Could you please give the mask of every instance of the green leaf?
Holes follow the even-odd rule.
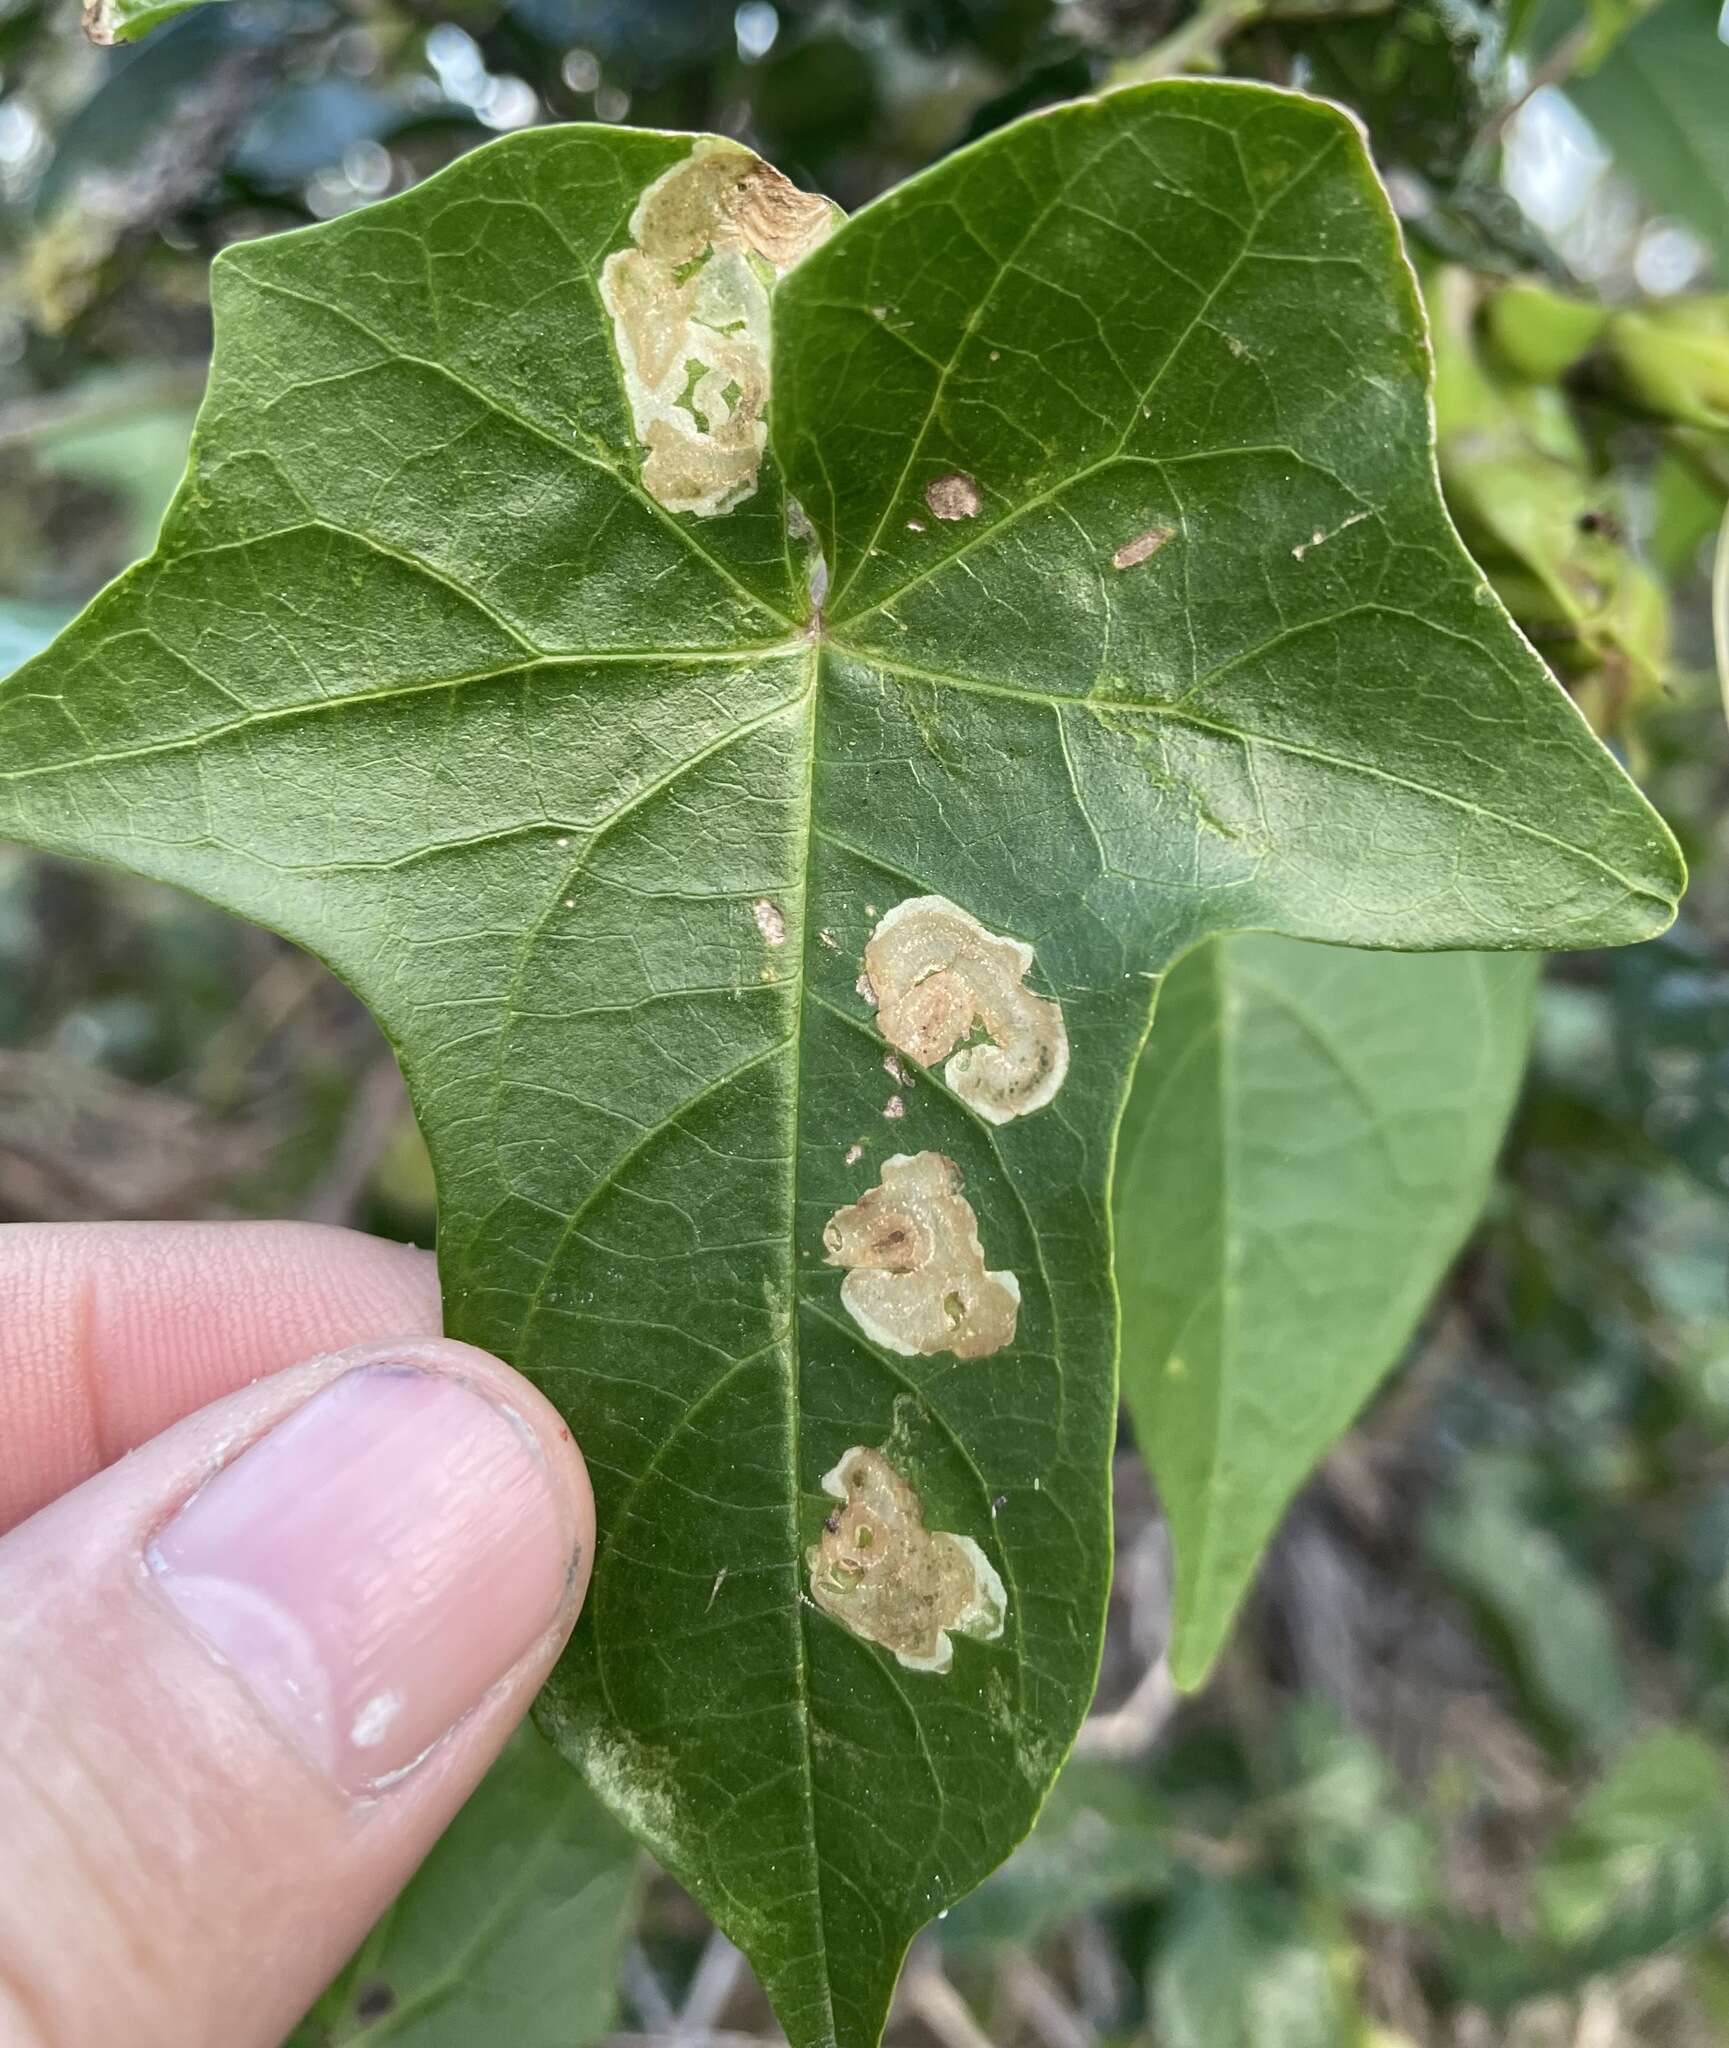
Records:
[[[1601,1937],[1616,1919],[1631,1915],[1649,1919],[1653,1905],[1665,1899],[1664,1917],[1689,1932],[1715,1916],[1729,1899],[1729,1798],[1720,1755],[1704,1738],[1676,1727],[1655,1730],[1622,1751],[1608,1776],[1587,1795],[1546,1855],[1536,1880],[1542,1928],[1556,1943],[1573,1948]],[[1656,1948],[1677,1937],[1671,1932],[1649,1945]],[[1689,1909],[1671,1915],[1669,1908],[1686,1901]],[[1715,1888],[1705,1879],[1712,1870],[1719,1874]]]
[[[1148,1991],[1155,2036],[1161,2048],[1348,2048],[1357,2033],[1341,1996],[1331,1955],[1305,1923],[1299,1907],[1271,1886],[1259,1882],[1223,1883],[1202,1880],[1194,1883],[1157,1952]]]
[[[0,692],[0,830],[186,884],[313,947],[363,994],[398,1047],[437,1170],[448,1328],[521,1366],[560,1404],[590,1459],[603,1533],[586,1614],[539,1712],[597,1789],[750,1954],[795,2045],[873,2042],[910,1935],[985,1875],[1028,1829],[1091,1695],[1110,1567],[1108,1476],[1116,1413],[1107,1191],[1115,1128],[1158,973],[1209,929],[1251,923],[1339,941],[1419,947],[1615,943],[1666,924],[1682,879],[1674,845],[1496,606],[1447,525],[1432,473],[1423,327],[1393,218],[1347,116],[1271,90],[1184,81],[1059,109],[996,134],[867,209],[767,290],[827,218],[726,143],[590,126],[508,136],[374,210],[224,253],[214,270],[217,358],[186,481],[154,554]],[[935,1054],[983,989],[1012,1094],[978,1053]],[[924,987],[912,939],[961,948],[956,972]],[[752,472],[772,317],[772,447]],[[806,518],[827,556],[826,600],[813,598]],[[857,992],[870,949],[882,1011]],[[641,377],[622,375],[614,308]]]
[[[945,1947],[1031,1946],[1075,1916],[1112,1904],[1151,1897],[1168,1887],[1172,1874],[1172,1816],[1141,1774],[1116,1763],[1074,1757],[1063,1769],[1032,1833],[1003,1868],[950,1914],[942,1929]]]
[[[1123,1122],[1115,1200],[1125,1399],[1171,1526],[1177,1568],[1171,1666],[1179,1684],[1198,1685],[1216,1656],[1262,1551],[1293,1492],[1400,1356],[1428,1300],[1480,1209],[1526,1059],[1535,973],[1527,959],[1466,954],[1403,958],[1243,933],[1196,949],[1170,974]]]
[[[1329,1702],[1303,1697],[1292,1707],[1282,1732],[1289,1755],[1290,1786],[1276,1804],[1293,1859],[1318,1895],[1387,1919],[1414,1918],[1434,1894],[1434,1846],[1422,1824],[1399,1808],[1397,1784],[1390,1763],[1373,1741],[1348,1726]]]
[[[618,1960],[636,1899],[638,1858],[631,1841],[539,1734],[521,1730],[404,1891],[288,2044],[290,2048],[337,2048],[354,2041],[405,2048],[472,2048],[476,2042],[509,2042],[512,2048],[581,2048],[611,2025]]]
[[[1713,254],[1720,282],[1729,283],[1729,47],[1719,35],[1719,0],[1665,0],[1619,40],[1593,75],[1572,81],[1567,88],[1609,148],[1615,164],[1654,209],[1680,218],[1699,234]]]
[[[1535,1879],[1539,1934],[1529,1941],[1514,1940],[1487,1923],[1454,1923],[1443,1946],[1448,1968],[1465,1999],[1497,2009],[1579,1984],[1708,1934],[1729,1906],[1729,1800],[1720,1753],[1709,1741],[1682,1728],[1659,1728],[1627,1745],[1604,1780],[1588,1793],[1546,1855]]]
[[[1448,1577],[1472,1601],[1489,1626],[1531,1708],[1544,1727],[1565,1741],[1608,1746],[1624,1736],[1633,1712],[1631,1687],[1605,1598],[1521,1496],[1521,1468],[1481,1452],[1463,1469],[1457,1489],[1431,1515],[1427,1533],[1429,1548]]]

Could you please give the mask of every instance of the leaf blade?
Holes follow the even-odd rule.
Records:
[[[1116,1200],[1125,1400],[1172,1526],[1177,1568],[1172,1667],[1180,1685],[1198,1685],[1215,1658],[1274,1524],[1301,1479],[1398,1359],[1430,1295],[1478,1212],[1525,1061],[1535,977],[1529,961],[1476,955],[1375,956],[1249,934],[1209,942],[1172,972],[1124,1119]]]

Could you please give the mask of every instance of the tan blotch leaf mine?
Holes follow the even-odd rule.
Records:
[[[1155,526],[1141,533],[1115,550],[1111,558],[1113,567],[1120,571],[1135,567],[1149,559],[1173,537],[1174,529],[1168,526]]]
[[[937,519],[950,522],[970,519],[977,516],[982,506],[981,494],[973,477],[957,472],[936,477],[925,488],[924,495],[927,506]]]
[[[878,1451],[855,1446],[822,1481],[823,1489],[842,1505],[827,1518],[821,1540],[806,1551],[812,1600],[859,1637],[889,1650],[906,1669],[943,1674],[952,1668],[954,1633],[989,1642],[1002,1635],[1007,1603],[1002,1580],[978,1544],[968,1537],[925,1529],[920,1497]]]
[[[1045,1107],[1059,1091],[1068,1069],[1068,1041],[1060,1004],[1030,992],[1023,982],[1035,959],[1030,946],[993,933],[946,898],[929,896],[906,900],[882,916],[864,952],[865,974],[877,1000],[877,1023],[888,1042],[927,1068],[964,1045],[944,1067],[944,1078],[958,1097],[995,1125]],[[963,1045],[978,1030],[991,1042]]]
[[[984,1358],[1013,1341],[1022,1293],[1013,1272],[986,1270],[975,1213],[961,1191],[962,1179],[953,1161],[938,1152],[891,1155],[883,1165],[878,1186],[832,1216],[823,1234],[828,1263],[847,1269],[841,1288],[841,1302],[868,1338],[901,1356],[949,1353],[962,1358]]]
[[[610,255],[602,271],[601,294],[612,320],[637,437],[647,451],[641,474],[644,488],[667,509],[711,518],[730,510],[754,492],[766,443],[770,353],[770,290],[780,274],[827,237],[842,216],[830,202],[800,190],[741,145],[706,137],[680,162],[644,190],[631,217],[632,246]]]

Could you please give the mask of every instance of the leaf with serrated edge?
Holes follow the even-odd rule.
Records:
[[[1177,1572],[1170,1663],[1180,1685],[1198,1685],[1216,1656],[1264,1546],[1295,1489],[1399,1358],[1428,1300],[1481,1208],[1526,1059],[1537,964],[1528,955],[1381,955],[1249,933],[1208,941],[1173,969],[1124,1114],[1114,1192],[1124,1397],[1171,1527]]]
[[[603,1534],[586,1615],[539,1711],[597,1788],[750,1954],[795,2045],[874,2041],[907,1940],[1024,1835],[1088,1704],[1109,1577],[1115,1326],[1106,1207],[1114,1130],[1159,971],[1209,929],[1253,924],[1349,942],[1415,947],[1594,944],[1637,939],[1668,921],[1681,876],[1671,841],[1514,631],[1456,544],[1432,475],[1423,327],[1393,218],[1346,116],[1265,88],[1181,81],[1058,109],[998,133],[867,208],[777,285],[770,453],[756,490],[721,517],[673,514],[647,497],[600,280],[644,189],[691,150],[690,138],[575,126],[504,137],[402,197],[316,228],[228,250],[216,265],[217,356],[187,480],[157,549],[0,694],[0,830],[186,884],[311,946],[366,997],[398,1048],[438,1173],[448,1327],[527,1370],[563,1409],[591,1461]],[[881,916],[931,895],[1034,956],[1024,987],[1063,1008],[1069,1066],[1054,1101],[998,1126],[885,1044],[855,983]],[[897,1355],[851,1320],[823,1233],[898,1153],[954,1161],[987,1274],[1015,1276],[1015,1335],[990,1356]],[[949,1590],[950,1637],[918,1669],[809,1602],[806,1560],[836,1504],[820,1483],[860,1446],[893,1464],[949,1572],[975,1552],[1002,1581],[1003,1612]],[[785,474],[832,569],[820,612],[786,516]]]

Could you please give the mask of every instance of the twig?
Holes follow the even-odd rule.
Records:
[[[1049,1976],[1027,1955],[1012,1952],[1003,1962],[1001,1976],[1008,1999],[1049,2048],[1092,2048],[1096,2038],[1093,2028],[1082,2019]]]
[[[388,1052],[377,1057],[360,1079],[329,1165],[300,1206],[300,1216],[306,1221],[345,1224],[351,1221],[368,1179],[407,1105],[406,1093],[394,1058]]]
[[[248,1070],[263,1048],[280,1033],[301,1006],[328,984],[328,972],[316,960],[296,949],[284,948],[254,977],[236,1010],[211,1034],[192,1082],[192,1091],[206,1106],[222,1111],[236,1107],[247,1092]]]
[[[674,2037],[681,2047],[709,2037],[733,1995],[744,1963],[740,1952],[718,1929],[709,1937],[676,2022]]]
[[[1490,115],[1471,145],[1470,157],[1474,159],[1492,152],[1502,143],[1508,129],[1534,97],[1547,87],[1562,84],[1570,77],[1587,51],[1596,31],[1589,17],[1567,34],[1531,73],[1523,89],[1510,101]]]
[[[156,365],[130,373],[92,379],[67,391],[37,394],[17,400],[0,409],[0,452],[150,413],[191,409],[203,393],[209,368],[203,360],[184,363]]]
[[[1145,1672],[1123,1704],[1112,1711],[1092,1716],[1083,1724],[1074,1748],[1076,1755],[1122,1761],[1148,1754],[1154,1747],[1180,1701],[1165,1658],[1162,1654]]]
[[[633,1941],[625,1952],[620,1974],[621,1985],[651,2038],[671,2037],[677,2026],[677,2016],[641,1943]]]
[[[1115,2032],[1133,1994],[1133,1983],[1119,1953],[1095,1916],[1088,1913],[1073,1923],[1068,1938],[1074,1981],[1088,2022],[1097,2033]]]
[[[1391,0],[1291,0],[1211,0],[1184,23],[1140,55],[1117,66],[1109,79],[1109,88],[1140,84],[1194,70],[1216,69],[1221,63],[1226,45],[1240,32],[1261,22],[1294,21],[1332,21],[1347,17],[1372,16],[1389,12]]]
[[[1117,68],[1110,81],[1113,87],[1140,84],[1177,75],[1196,66],[1216,63],[1225,45],[1236,33],[1264,16],[1269,10],[1262,0],[1214,0],[1148,50]]]
[[[911,1967],[903,1983],[901,2001],[905,2009],[917,2017],[945,2048],[994,2048],[987,2035],[983,2032],[967,2004],[943,1972],[939,1963],[929,1956]]]

